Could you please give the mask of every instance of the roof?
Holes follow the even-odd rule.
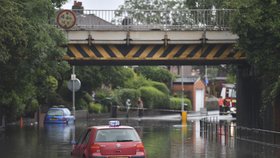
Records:
[[[92,126],[87,128],[92,129],[94,128],[99,130],[102,129],[135,129],[133,127],[129,126],[122,126],[112,127],[107,125],[104,125],[100,126]]]
[[[69,110],[68,108],[62,107],[52,107],[50,108],[49,109],[49,110],[54,109]]]
[[[175,78],[177,79],[173,82],[176,83],[183,83],[181,82],[186,83],[194,83],[200,78],[198,77],[185,77],[183,78]]]
[[[93,14],[78,14],[77,17],[77,24],[82,25],[113,25],[113,24],[100,18]]]

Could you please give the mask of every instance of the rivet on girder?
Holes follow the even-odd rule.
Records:
[[[127,31],[126,37],[125,41],[126,39],[126,43],[128,47],[130,43],[130,42],[132,39],[130,37],[130,31]]]
[[[89,34],[87,39],[88,41],[88,45],[91,46],[92,42],[92,40],[94,40],[91,35],[92,34]]]
[[[168,45],[168,41],[171,39],[169,39],[167,34],[165,34],[164,37],[164,39],[162,39],[164,42],[164,46],[167,46]]]

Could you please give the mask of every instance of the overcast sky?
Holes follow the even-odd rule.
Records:
[[[93,9],[93,10],[97,9],[104,10],[108,10],[106,9],[111,10],[118,9],[118,6],[124,3],[124,0],[76,0],[77,1],[82,2],[82,4],[84,7],[84,9]],[[68,1],[65,5],[62,6],[63,9],[71,9],[73,4],[75,0],[69,0]]]

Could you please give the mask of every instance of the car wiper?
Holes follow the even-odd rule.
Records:
[[[132,140],[117,140],[117,142],[130,142],[134,140]]]

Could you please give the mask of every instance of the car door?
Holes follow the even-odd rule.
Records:
[[[87,130],[82,134],[77,143],[74,147],[73,152],[72,150],[72,155],[76,157],[80,157],[82,158],[88,143],[90,138],[90,134],[91,130],[89,129]]]
[[[85,135],[83,140],[82,141],[80,145],[79,152],[79,157],[83,158],[81,157],[85,156],[87,158],[88,156],[87,147],[88,147],[91,134],[91,129],[88,129]]]

